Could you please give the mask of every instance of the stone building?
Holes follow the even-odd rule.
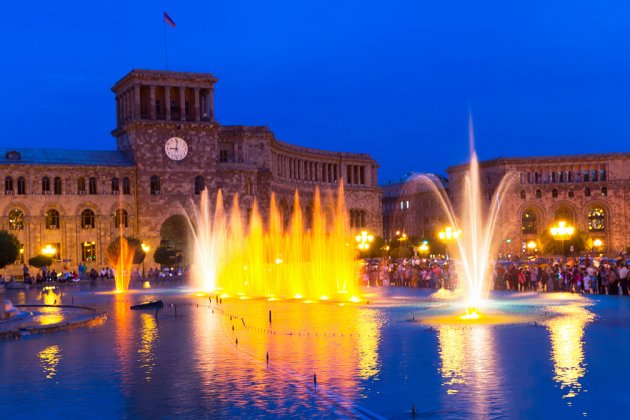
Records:
[[[593,251],[615,253],[626,249],[630,244],[629,228],[630,224],[630,153],[614,153],[547,157],[513,158],[502,158],[480,162],[480,177],[485,203],[488,204],[502,177],[509,173],[514,174],[513,184],[502,203],[499,221],[501,228],[501,251],[505,253],[523,253],[525,244],[536,239],[539,234],[561,220],[566,222],[589,235],[589,245]],[[450,190],[454,194],[461,190],[465,173],[469,165],[459,165],[448,169]],[[594,249],[593,243],[598,238],[602,244],[598,249]]]
[[[217,81],[211,74],[142,70],[133,70],[114,85],[117,121],[113,134],[117,143],[117,151],[89,151],[15,148],[0,150],[0,179],[4,179],[4,193],[0,197],[3,218],[2,227],[15,233],[23,245],[22,260],[40,254],[46,246],[56,259],[74,267],[82,260],[94,266],[107,265],[105,248],[120,233],[138,237],[153,249],[164,242],[175,248],[183,248],[188,225],[182,215],[206,187],[214,199],[218,190],[222,190],[226,204],[238,193],[242,215],[250,214],[255,198],[265,219],[268,214],[269,199],[274,192],[286,219],[292,208],[294,191],[299,191],[304,213],[308,216],[315,188],[320,188],[324,194],[336,195],[340,182],[344,181],[346,203],[352,226],[380,234],[382,227],[380,191],[377,180],[378,165],[369,155],[323,151],[291,145],[277,140],[267,127],[223,126],[214,119],[214,86]]]

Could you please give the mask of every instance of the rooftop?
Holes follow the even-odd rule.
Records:
[[[134,166],[135,164],[129,157],[120,151],[98,150],[76,150],[33,148],[0,148],[0,164],[33,164],[37,165],[94,166]]]

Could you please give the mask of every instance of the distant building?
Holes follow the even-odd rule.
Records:
[[[427,184],[410,179],[398,183],[383,185],[382,190],[383,222],[383,235],[386,240],[396,239],[397,234],[404,233],[408,236],[429,239],[433,238],[444,225],[447,219],[436,194]],[[448,181],[443,177],[433,176],[439,180],[444,188],[448,189]]]
[[[589,234],[590,244],[597,239],[602,240],[602,246],[596,250],[618,252],[630,246],[630,153],[517,158],[501,158],[480,162],[480,174],[484,201],[487,205],[501,178],[509,172],[516,173],[516,184],[507,195],[501,204],[499,223],[503,229],[501,251],[508,253],[522,253],[527,242],[534,240],[540,233],[561,219]],[[469,165],[458,165],[448,169],[451,194],[456,198],[457,191],[461,191],[465,173]]]
[[[112,133],[117,141],[117,151],[92,151],[8,148],[0,151],[0,179],[4,179],[4,189],[0,188],[2,227],[15,233],[23,245],[22,260],[38,255],[45,246],[54,251],[54,257],[75,268],[80,261],[95,266],[107,265],[105,249],[122,228],[123,234],[138,237],[154,250],[161,243],[184,250],[188,224],[181,215],[183,209],[190,209],[192,199],[197,201],[201,191],[207,187],[213,199],[221,188],[227,204],[238,192],[243,218],[250,214],[256,198],[264,219],[268,217],[270,196],[275,193],[286,222],[292,209],[294,191],[299,191],[307,224],[315,188],[319,187],[325,194],[335,195],[340,182],[344,179],[346,202],[352,227],[382,234],[380,190],[378,186],[377,163],[367,154],[329,152],[291,145],[277,140],[268,127],[222,126],[214,118],[214,85],[217,80],[210,74],[141,70],[133,70],[114,85],[117,123]],[[153,262],[150,254],[146,261]]]

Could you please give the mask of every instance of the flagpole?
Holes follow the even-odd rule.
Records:
[[[163,19],[164,43],[165,65],[166,69],[167,71],[168,69],[168,59],[167,40],[167,34],[166,21],[167,20]]]

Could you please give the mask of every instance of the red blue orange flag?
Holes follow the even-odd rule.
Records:
[[[164,19],[166,23],[167,23],[174,28],[176,27],[175,23],[169,15],[165,12],[164,13]]]

